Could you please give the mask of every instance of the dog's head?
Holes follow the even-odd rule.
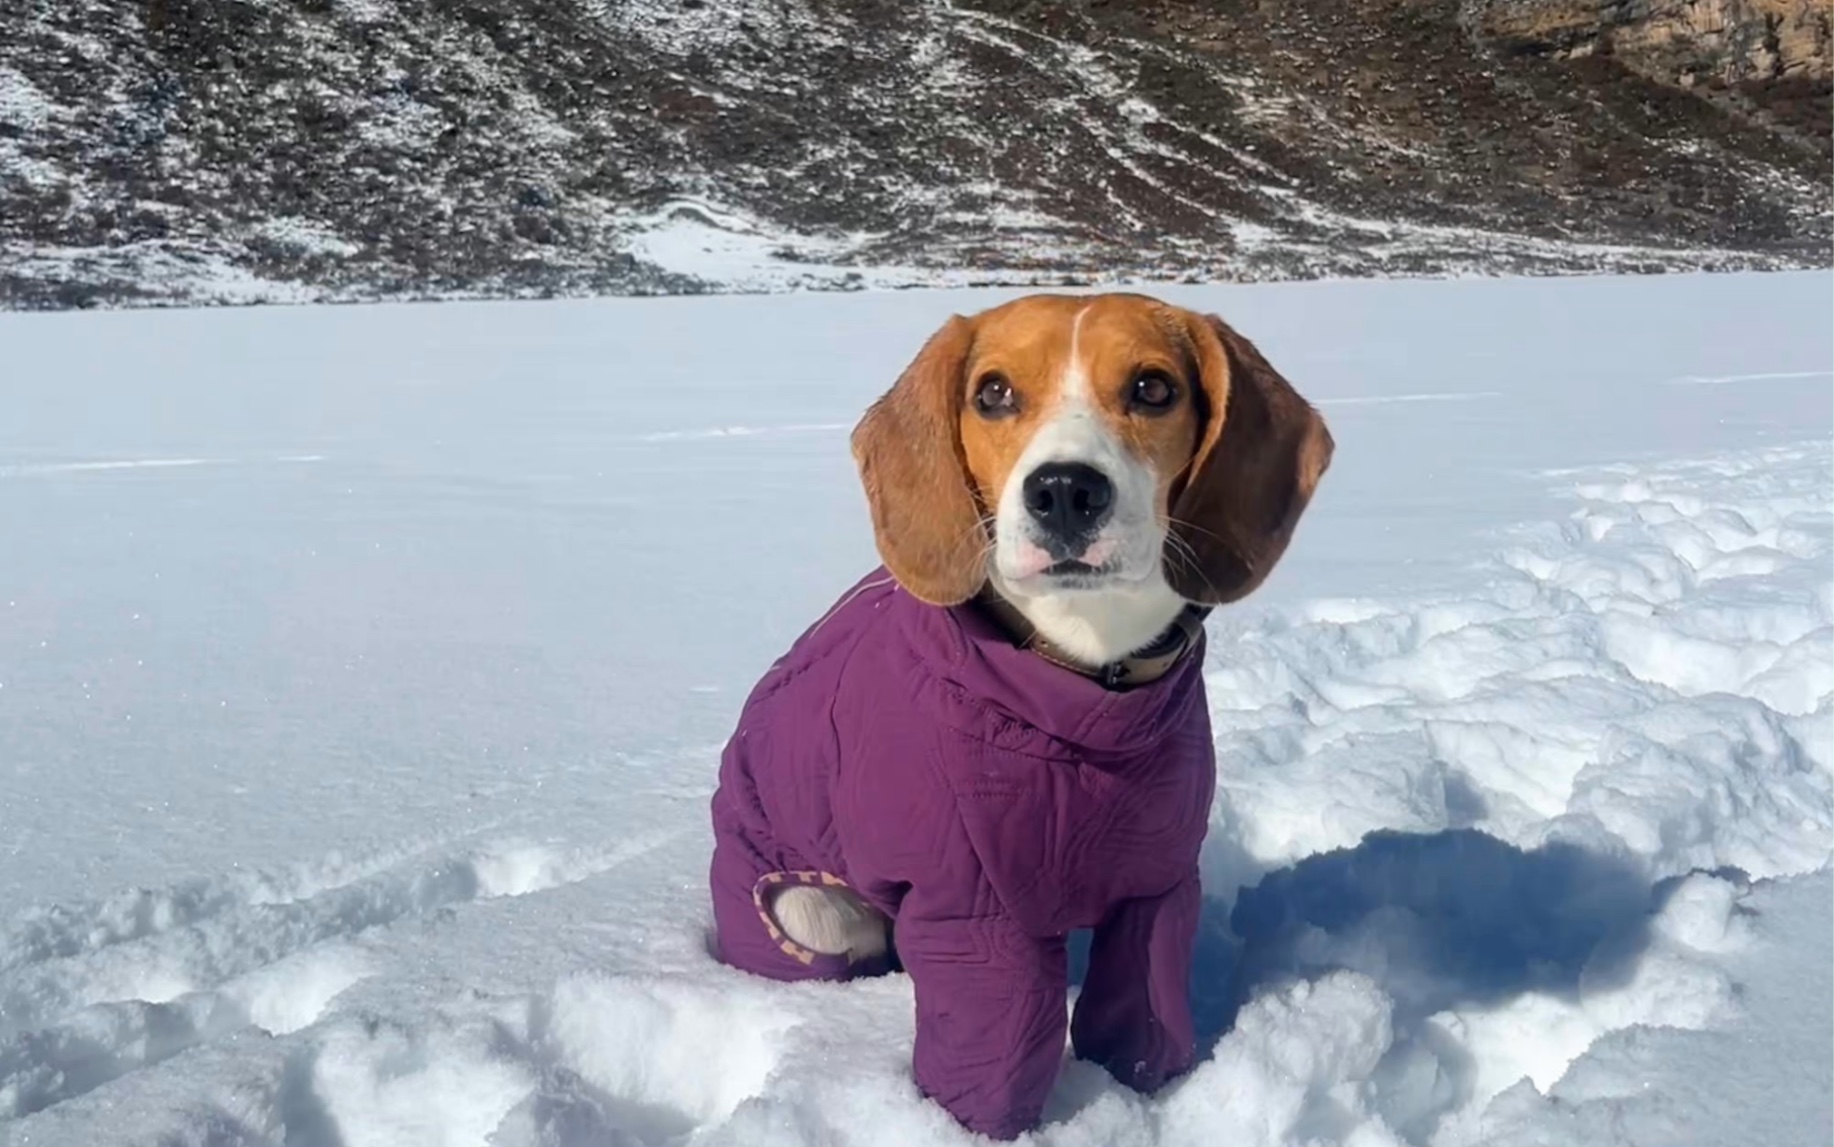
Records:
[[[924,601],[952,605],[974,596],[991,577],[1004,593],[1024,597],[1139,587],[1160,579],[1189,601],[1214,604],[1240,599],[1260,585],[1278,560],[1331,457],[1334,443],[1321,418],[1248,342],[1221,321],[1136,295],[1030,296],[942,326],[852,436],[882,559],[903,587]]]

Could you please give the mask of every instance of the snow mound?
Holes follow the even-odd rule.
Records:
[[[1820,443],[1698,463],[1551,475],[1578,505],[1564,522],[1520,528],[1490,565],[1481,592],[1409,605],[1356,600],[1313,603],[1302,615],[1223,636],[1209,680],[1222,762],[1221,847],[1214,852],[1210,886],[1225,889],[1314,854],[1353,845],[1368,831],[1474,828],[1527,850],[1562,841],[1621,859],[1647,880],[1731,866],[1757,878],[1803,874],[1825,866],[1834,825],[1828,721],[1834,690],[1834,596],[1828,583],[1830,452]]]

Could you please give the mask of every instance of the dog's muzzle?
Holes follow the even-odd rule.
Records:
[[[1113,511],[1115,491],[1110,477],[1084,462],[1051,462],[1039,466],[1025,477],[1022,489],[1023,502],[1034,531],[1035,541],[1057,562],[1075,562],[1081,559]]]

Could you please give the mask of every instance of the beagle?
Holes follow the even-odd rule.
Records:
[[[1184,981],[1196,924],[1196,866],[1214,785],[1214,756],[1199,670],[1205,612],[1255,591],[1283,554],[1335,448],[1323,420],[1248,342],[1223,322],[1135,294],[1033,295],[942,325],[851,436],[884,572],[857,585],[758,685],[727,748],[715,805],[713,887],[719,946],[728,963],[782,979],[837,978],[903,966],[917,983],[917,1082],[973,1129],[1008,1137],[1037,1119],[1063,1043],[1063,937],[1071,928],[1096,928],[1095,957],[1071,1033],[1079,1051],[1142,1088],[1189,1067],[1192,1045]]]

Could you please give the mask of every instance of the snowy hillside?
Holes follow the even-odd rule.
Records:
[[[333,300],[1153,279],[1218,281],[1373,275],[1826,266],[1830,235],[1828,18],[1808,0],[1708,5],[1542,4],[1519,0],[1299,0],[1206,4],[1064,0],[686,0],[12,0],[0,6],[0,306]]]
[[[707,804],[720,745],[755,677],[873,558],[844,432],[943,316],[997,296],[966,292],[1,316],[0,557],[0,1145],[358,1147],[967,1144],[964,1134],[913,1090],[909,982],[784,988],[721,969],[706,953]],[[1208,683],[1222,771],[1209,840],[1196,995],[1207,1051],[1197,1072],[1151,1100],[1072,1064],[1034,1141],[1051,1147],[1333,1144],[1827,1147],[1834,806],[1834,380],[1826,274],[1184,287],[1168,296],[1229,315],[1331,417],[1338,458],[1287,560],[1262,594],[1213,618]]]

